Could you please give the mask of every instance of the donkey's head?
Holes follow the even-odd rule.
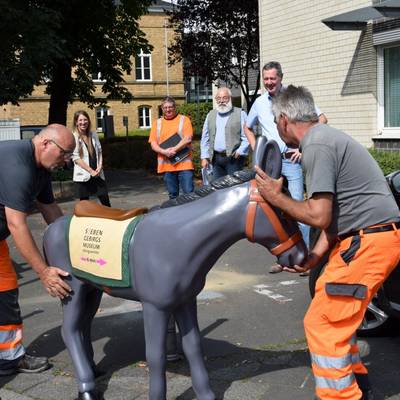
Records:
[[[246,235],[249,240],[260,244],[268,248],[270,252],[276,256],[279,264],[286,266],[301,265],[304,261],[307,255],[307,249],[302,237],[297,223],[293,220],[289,218],[280,210],[269,205],[258,192],[255,180],[252,180],[249,186],[249,201],[246,220]],[[260,137],[257,142],[253,158],[253,165],[257,165],[271,177],[277,180],[281,175],[282,161],[279,147],[275,141],[269,141],[264,137]]]

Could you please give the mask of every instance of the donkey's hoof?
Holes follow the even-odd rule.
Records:
[[[100,396],[97,392],[93,391],[88,391],[86,392],[79,392],[79,394],[77,400],[102,400],[102,396]]]

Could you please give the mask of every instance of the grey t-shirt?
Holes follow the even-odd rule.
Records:
[[[35,206],[36,200],[45,204],[50,204],[54,202],[54,198],[51,183],[51,175],[46,169],[37,167],[34,156],[34,146],[30,140],[0,141],[0,240],[6,239],[10,233],[8,229],[5,213],[5,206],[12,209],[27,213],[33,210]]]
[[[400,217],[399,209],[381,170],[376,162],[365,148],[348,135],[327,125],[317,124],[311,128],[300,143],[302,155],[302,164],[305,172],[307,191],[309,197],[316,193],[326,192],[334,194],[333,217],[329,231],[336,234],[342,234],[350,231],[362,229],[372,225],[398,221]]]

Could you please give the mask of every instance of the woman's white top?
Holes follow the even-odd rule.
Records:
[[[76,160],[81,159],[89,166],[89,154],[88,149],[84,141],[77,132],[73,132],[75,139],[76,145],[72,155],[72,160],[74,163],[73,181],[80,182],[84,182],[88,181],[91,177],[90,173],[75,163]],[[99,156],[102,152],[101,145],[98,137],[95,132],[91,132],[90,136],[92,141],[92,144],[96,154],[97,162],[99,162]],[[103,169],[102,169],[99,175],[101,179],[105,180]],[[80,155],[80,149],[82,149],[82,158]]]

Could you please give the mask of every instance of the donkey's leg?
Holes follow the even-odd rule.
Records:
[[[201,347],[201,340],[198,325],[196,299],[194,299],[186,304],[179,306],[174,312],[182,337],[182,345],[184,353],[189,363],[193,387],[197,397],[200,400],[214,400],[215,396],[211,389],[208,374],[204,362]]]
[[[91,288],[86,294],[85,304],[86,306],[86,313],[85,317],[82,322],[82,329],[84,345],[88,357],[91,363],[92,367],[94,371],[95,377],[101,375],[101,371],[97,369],[94,360],[94,353],[92,345],[91,334],[92,321],[99,307],[101,300],[103,292],[96,288]]]
[[[86,300],[87,287],[75,277],[71,276],[68,282],[73,291],[70,297],[62,301],[63,305],[63,313],[62,336],[69,353],[72,359],[78,383],[78,387],[81,397],[85,399],[96,400],[94,373],[92,369],[92,365],[85,348],[85,339],[83,337],[83,322],[87,315]],[[83,393],[87,397],[82,397]],[[91,397],[88,397],[90,393]]]
[[[148,364],[150,377],[149,400],[166,400],[166,339],[167,325],[169,317],[169,313],[158,309],[153,305],[149,303],[143,303],[143,312],[146,346],[146,359]]]

